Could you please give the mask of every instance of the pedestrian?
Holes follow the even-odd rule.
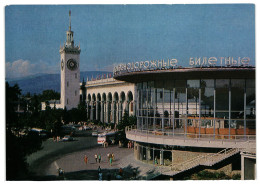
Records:
[[[101,167],[99,165],[98,169],[98,173],[101,173]]]
[[[130,142],[129,140],[127,147],[128,145],[128,150],[130,147]]]
[[[63,176],[64,174],[64,170],[60,168],[58,170],[58,174],[59,176]]]
[[[154,162],[156,166],[158,164],[157,157],[156,155]]]
[[[98,157],[97,152],[95,155],[95,160],[97,164]]]
[[[88,158],[85,154],[84,159],[85,164],[89,163],[88,162]]]
[[[133,172],[133,178],[136,179],[136,173],[137,175],[136,170],[137,169],[134,169]]]
[[[108,162],[109,162],[110,157],[110,153],[107,154]]]
[[[112,154],[112,159],[114,162],[115,158],[115,157],[113,153]]]
[[[119,174],[122,178],[123,174],[123,169],[121,167],[119,170]]]
[[[111,156],[109,160],[110,166],[112,166],[112,158]]]
[[[99,152],[98,158],[100,164],[101,161],[101,154]]]
[[[102,181],[102,173],[100,171],[99,176],[99,181]]]

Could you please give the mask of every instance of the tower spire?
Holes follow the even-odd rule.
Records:
[[[71,31],[71,10],[69,10],[69,31]]]

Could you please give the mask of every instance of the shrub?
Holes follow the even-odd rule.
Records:
[[[239,174],[234,174],[233,176],[232,174],[232,179],[235,180],[241,180],[241,175]]]

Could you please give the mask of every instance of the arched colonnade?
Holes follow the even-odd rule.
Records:
[[[130,90],[128,91],[112,92],[94,93],[96,92],[91,93],[91,92],[87,94],[86,105],[87,103],[87,115],[90,120],[95,120],[99,121],[103,123],[119,123],[122,119],[124,112],[128,112],[129,115],[135,115],[135,107],[134,96],[133,92]]]

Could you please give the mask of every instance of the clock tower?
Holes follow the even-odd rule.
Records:
[[[66,43],[60,48],[61,62],[61,98],[60,102],[62,108],[67,108],[68,110],[77,107],[80,101],[80,68],[79,70],[80,62],[80,46],[75,46],[74,43],[73,35],[73,31],[71,31],[71,11],[69,11],[69,29],[66,33]]]

